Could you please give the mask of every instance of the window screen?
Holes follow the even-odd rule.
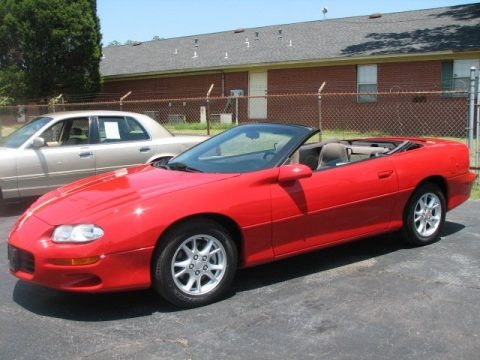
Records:
[[[357,82],[358,102],[375,102],[377,99],[377,64],[371,64],[369,65],[357,65]]]
[[[479,59],[465,59],[461,60],[454,60],[453,65],[453,89],[456,90],[468,92],[470,81],[470,68],[473,67],[479,69],[480,62]]]

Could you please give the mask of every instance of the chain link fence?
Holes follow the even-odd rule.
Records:
[[[470,118],[474,113],[474,130],[478,115],[478,103],[474,105],[477,110],[471,111],[472,104],[467,92],[433,92],[394,92],[367,94],[353,93],[311,93],[256,96],[185,98],[72,103],[50,105],[6,106],[0,108],[0,135],[6,136],[17,127],[39,115],[50,112],[81,110],[121,110],[147,114],[176,134],[208,134],[212,135],[237,124],[262,121],[267,122],[298,124],[321,128],[320,139],[336,138],[340,139],[370,136],[411,136],[452,138],[459,141],[468,143]],[[478,135],[471,144],[472,166],[478,169]]]

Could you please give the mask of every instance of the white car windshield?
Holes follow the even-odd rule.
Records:
[[[7,137],[4,141],[3,146],[9,148],[17,148],[24,144],[28,139],[47,123],[52,120],[52,118],[46,117],[37,117],[30,122],[15,131]]]

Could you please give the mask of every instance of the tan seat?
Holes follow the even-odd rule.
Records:
[[[88,143],[87,142],[88,139],[84,137],[82,129],[74,127],[75,128],[72,128],[68,138],[64,143],[64,145],[75,145]]]
[[[332,167],[348,162],[348,152],[347,148],[344,144],[338,143],[326,143],[322,148],[320,152],[318,163],[318,168]]]
[[[291,156],[289,160],[289,164],[299,164],[300,162],[300,152],[301,151],[297,150]]]

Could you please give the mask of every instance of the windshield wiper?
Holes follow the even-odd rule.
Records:
[[[169,163],[165,166],[168,168],[172,170],[175,170],[189,172],[202,172],[202,171],[189,166],[183,163],[179,162],[172,162],[174,163]]]

